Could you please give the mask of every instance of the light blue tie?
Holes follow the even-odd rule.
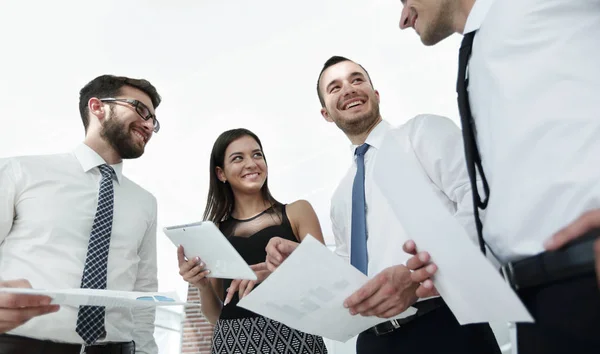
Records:
[[[366,213],[365,190],[364,180],[365,176],[364,156],[370,146],[366,143],[355,149],[357,169],[352,190],[352,210],[351,233],[351,251],[350,260],[352,265],[363,273],[367,275],[368,267],[367,242]]]
[[[89,241],[86,259],[81,284],[81,288],[97,289],[106,289],[107,285],[107,269],[108,255],[113,219],[113,207],[114,199],[112,178],[114,174],[114,170],[108,164],[98,166],[102,175],[99,191],[98,204]],[[105,336],[105,307],[101,306],[80,306],[77,320],[76,331],[84,341],[88,345],[94,344],[99,338]]]

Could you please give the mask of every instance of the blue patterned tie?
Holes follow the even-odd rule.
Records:
[[[97,289],[106,289],[107,283],[107,267],[108,255],[113,219],[113,180],[114,170],[109,166],[105,164],[98,166],[102,175],[100,185],[97,210],[95,216],[89,241],[86,259],[81,284],[81,288]],[[80,306],[77,321],[76,331],[84,341],[88,345],[94,344],[99,338],[105,336],[105,307],[101,306]]]
[[[357,169],[352,190],[352,209],[351,232],[351,251],[350,260],[352,265],[363,273],[367,275],[368,267],[367,244],[366,211],[365,190],[364,180],[365,176],[364,156],[370,146],[366,143],[355,149]]]

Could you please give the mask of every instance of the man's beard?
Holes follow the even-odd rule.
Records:
[[[111,113],[111,119],[105,120],[102,125],[101,136],[109,143],[122,159],[132,159],[140,157],[144,152],[144,146],[137,145],[133,140],[131,130],[122,123],[114,113]]]
[[[351,136],[355,136],[363,134],[373,127],[374,123],[379,119],[380,113],[378,105],[376,105],[371,111],[367,112],[362,115],[355,117],[350,121],[342,119],[334,119],[334,122],[339,129],[343,131],[346,135]]]

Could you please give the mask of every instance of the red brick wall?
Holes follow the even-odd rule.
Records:
[[[183,354],[210,354],[212,336],[213,332],[213,327],[203,316],[199,307],[186,307],[186,317],[183,323],[183,328],[181,352]],[[189,285],[187,301],[190,302],[200,302],[200,298],[199,289]]]

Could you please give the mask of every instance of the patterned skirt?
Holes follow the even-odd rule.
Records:
[[[322,338],[319,336],[311,335],[288,327],[281,323],[261,316],[251,318],[229,319],[218,320],[214,330],[213,341],[211,354],[244,354],[248,353],[253,354],[269,354],[273,353],[292,354],[326,354],[327,350]]]

